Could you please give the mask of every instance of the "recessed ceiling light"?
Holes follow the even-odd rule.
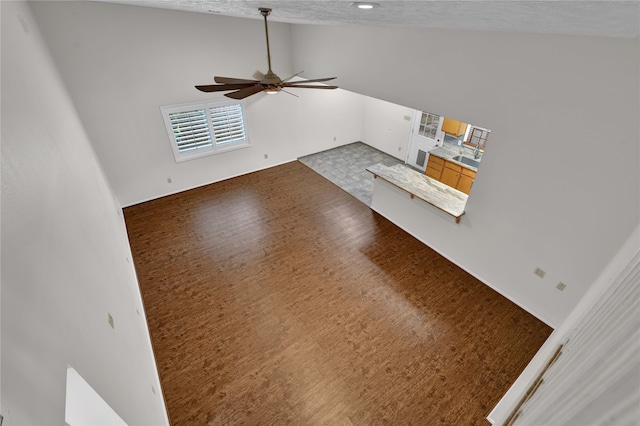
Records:
[[[365,2],[353,2],[351,5],[360,9],[365,9],[363,10],[371,9],[381,6],[377,3]]]

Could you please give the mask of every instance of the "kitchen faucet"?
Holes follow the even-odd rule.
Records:
[[[478,159],[480,156],[480,142],[478,142],[474,151],[474,155],[473,153],[474,159]]]

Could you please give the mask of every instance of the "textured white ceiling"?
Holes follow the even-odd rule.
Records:
[[[415,28],[458,29],[556,34],[586,35],[631,38],[638,38],[640,31],[640,0],[620,1],[539,0],[535,1],[510,0],[506,1],[491,1],[415,0],[411,1],[393,0],[375,0],[380,6],[372,10],[360,10],[352,6],[352,0],[265,0],[261,1],[247,0],[100,0],[107,2],[182,10],[196,12],[262,19],[258,11],[258,7],[269,7],[273,9],[270,20],[280,22],[322,24],[328,25],[349,24],[376,26]]]

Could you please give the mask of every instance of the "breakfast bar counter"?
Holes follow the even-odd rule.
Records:
[[[367,170],[374,175],[374,178],[380,178],[402,190],[406,191],[412,198],[416,197],[454,217],[457,224],[464,213],[464,209],[468,198],[468,195],[427,176],[403,164],[399,164],[392,166],[388,166],[378,163],[367,168]]]

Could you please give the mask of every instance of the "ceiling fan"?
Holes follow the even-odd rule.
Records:
[[[315,85],[310,85],[306,83],[322,82],[331,80],[337,77],[333,77],[291,82],[288,81],[301,73],[299,73],[282,80],[272,71],[269,44],[267,17],[271,13],[271,8],[259,8],[260,13],[264,18],[267,48],[268,64],[268,70],[266,74],[260,76],[260,80],[252,80],[214,76],[214,81],[220,84],[206,85],[198,85],[194,87],[203,92],[211,92],[235,90],[235,91],[224,95],[234,99],[243,99],[252,95],[263,91],[270,94],[277,93],[285,88],[303,88],[326,89],[335,89],[339,86]]]

